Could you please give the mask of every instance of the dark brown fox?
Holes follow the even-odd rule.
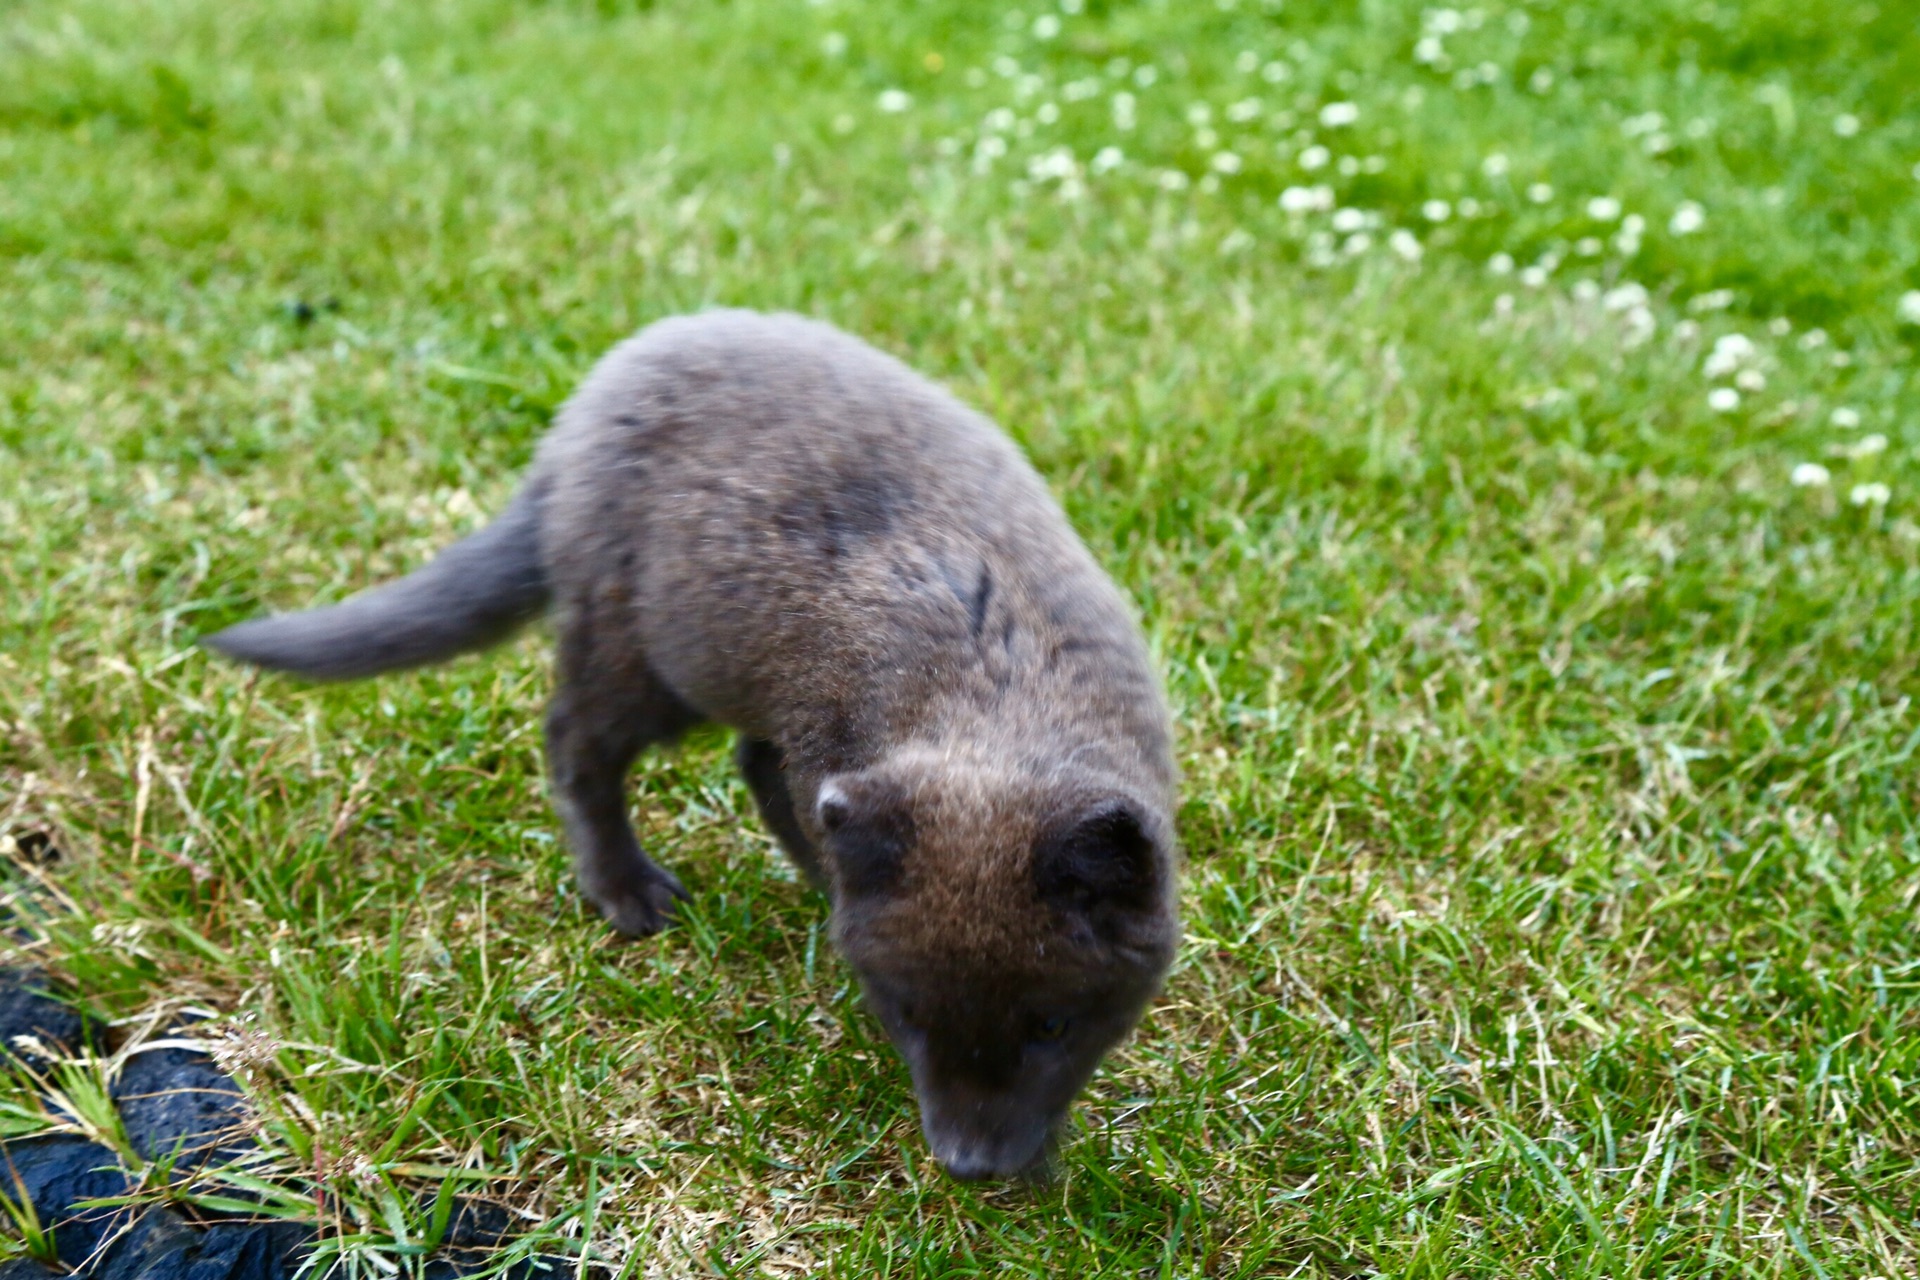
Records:
[[[1134,1025],[1168,968],[1177,938],[1169,715],[1137,625],[1034,472],[1000,430],[900,363],[819,321],[727,311],[661,321],[611,351],[561,411],[519,494],[501,517],[410,576],[325,610],[253,620],[206,638],[206,645],[244,661],[320,679],[349,679],[438,660],[496,642],[550,605],[558,634],[558,687],[546,719],[549,771],[584,893],[620,932],[641,937],[662,928],[685,889],[642,851],[628,822],[623,777],[639,750],[709,720],[739,731],[738,761],[767,825],[802,871],[831,898],[834,938],[912,1074],[930,1147],[956,1177],[1008,1176],[1034,1168],[1096,1062]]]

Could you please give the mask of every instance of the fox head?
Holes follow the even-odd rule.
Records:
[[[1163,808],[1124,783],[1090,768],[981,766],[939,757],[906,755],[822,782],[811,815],[829,866],[837,944],[858,975],[868,1003],[910,1068],[927,1142],[950,1174],[963,1179],[1013,1176],[1043,1163],[1054,1131],[1101,1059],[1135,1024],[1171,963],[1176,938],[1171,827]]]

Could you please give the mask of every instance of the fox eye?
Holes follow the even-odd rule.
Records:
[[[1033,1039],[1040,1042],[1052,1042],[1060,1040],[1066,1033],[1070,1026],[1070,1019],[1060,1016],[1053,1016],[1040,1021],[1034,1028]]]

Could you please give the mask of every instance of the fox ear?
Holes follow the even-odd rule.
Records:
[[[897,786],[869,777],[847,775],[826,780],[821,786],[815,806],[815,816],[823,832],[835,879],[843,891],[856,897],[886,893],[897,886],[902,875],[905,856],[914,839],[914,823],[907,797]]]
[[[1161,860],[1143,815],[1127,800],[1113,798],[1079,814],[1068,826],[1042,838],[1035,847],[1034,875],[1040,897],[1055,905],[1099,916],[1104,908],[1143,913],[1154,908],[1161,892]]]

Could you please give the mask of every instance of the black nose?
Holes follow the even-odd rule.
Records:
[[[985,1159],[970,1154],[941,1161],[949,1175],[959,1181],[974,1182],[989,1180],[1001,1176],[998,1169]]]

